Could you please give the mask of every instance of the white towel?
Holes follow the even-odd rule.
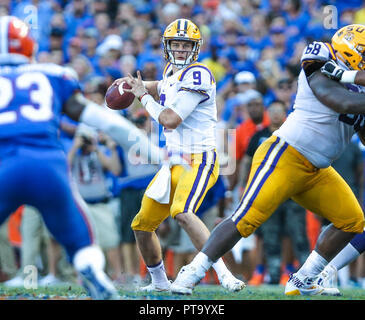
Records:
[[[192,170],[189,164],[183,157],[183,156],[175,153],[169,156],[168,160],[163,163],[161,168],[157,174],[157,176],[153,184],[148,188],[146,192],[146,196],[158,202],[163,204],[167,204],[170,202],[171,180],[171,172],[170,168],[175,165],[181,165],[187,170]]]
[[[164,204],[168,204],[170,200],[171,180],[171,174],[170,167],[168,163],[164,163],[161,168],[157,174],[157,176],[153,184],[148,188],[146,192],[146,196],[160,203]]]

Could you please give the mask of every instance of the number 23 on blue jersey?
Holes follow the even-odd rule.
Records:
[[[13,82],[8,78],[0,76],[0,125],[13,123],[17,121],[19,116],[31,121],[47,121],[51,119],[53,115],[52,106],[53,90],[49,80],[43,73],[37,72],[29,72],[18,75]],[[17,107],[18,112],[14,110],[8,110],[16,94],[17,90],[29,90],[29,99]]]

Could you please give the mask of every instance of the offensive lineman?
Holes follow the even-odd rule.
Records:
[[[240,203],[234,214],[215,228],[202,250],[191,263],[181,269],[172,287],[173,292],[190,293],[196,284],[202,279],[210,265],[234,246],[241,237],[247,237],[271,216],[273,210],[290,197],[304,207],[332,222],[320,235],[314,249],[298,272],[291,276],[285,288],[285,295],[336,295],[340,292],[335,288],[325,288],[317,282],[318,276],[331,259],[358,233],[362,233],[364,226],[364,217],[362,209],[350,188],[342,178],[330,165],[342,152],[354,133],[358,133],[363,140],[364,131],[365,95],[359,92],[364,89],[354,85],[346,87],[339,83],[329,79],[321,73],[321,67],[330,59],[338,60],[341,65],[349,64],[354,70],[362,70],[365,66],[363,62],[365,46],[365,27],[360,25],[350,25],[337,31],[330,43],[314,42],[304,49],[302,57],[302,68],[298,81],[298,89],[294,109],[282,126],[267,140],[259,148],[254,156],[248,183]]]
[[[329,263],[325,268],[319,277],[319,281],[322,281],[324,287],[337,287],[337,272],[360,256],[365,250],[365,231],[363,233],[356,235],[344,249],[339,252]],[[339,56],[338,61],[330,60],[321,68],[321,72],[332,79],[346,85],[356,85],[365,87],[365,70],[354,70],[348,62]],[[356,62],[365,64],[365,56],[362,49],[361,54],[361,58]],[[348,55],[352,54],[353,52],[358,53],[357,48],[351,48],[351,47],[346,50]],[[364,41],[363,45],[365,45]]]
[[[69,70],[58,65],[32,63],[35,52],[35,43],[29,34],[29,28],[23,21],[11,16],[2,16],[0,20],[0,190],[0,224],[21,205],[26,204],[36,207],[41,213],[47,227],[58,242],[65,247],[68,257],[80,275],[85,288],[94,299],[118,299],[118,294],[111,281],[103,271],[105,262],[103,252],[95,245],[93,230],[88,218],[88,209],[72,182],[69,173],[66,155],[58,139],[59,122],[61,113],[64,112],[74,120],[80,120],[105,132],[125,148],[130,148],[138,139],[141,146],[141,153],[146,154],[151,147],[143,134],[124,118],[85,99],[80,92],[78,81],[71,75]],[[163,158],[158,147],[150,149],[155,162]],[[128,134],[135,133],[135,140],[128,142]]]
[[[132,223],[138,245],[152,279],[151,284],[140,289],[145,292],[156,291],[170,291],[170,285],[164,269],[160,244],[155,231],[162,222],[170,215],[177,220],[187,233],[197,249],[201,250],[209,235],[209,230],[195,214],[202,202],[207,192],[215,183],[219,174],[219,167],[216,149],[216,127],[217,115],[215,98],[216,94],[216,87],[215,80],[210,70],[204,65],[197,62],[202,41],[199,29],[195,24],[186,19],[178,19],[168,25],[163,35],[163,41],[165,58],[168,62],[163,73],[162,81],[142,82],[139,71],[137,80],[131,76],[119,79],[119,82],[126,81],[133,87],[129,91],[134,93],[140,100],[153,119],[163,126],[167,149],[170,155],[176,155],[188,159],[191,168],[181,165],[162,168],[150,183],[143,198],[140,211],[135,217]],[[223,287],[231,291],[238,291],[245,287],[244,283],[234,277],[226,267],[221,258],[213,266]],[[152,96],[159,95],[160,103],[156,102]]]

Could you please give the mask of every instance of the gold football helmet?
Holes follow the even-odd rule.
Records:
[[[332,45],[336,53],[337,58],[343,62],[349,68],[355,70],[365,70],[365,25],[357,24],[353,24],[344,27],[338,30],[332,38]]]
[[[177,67],[182,68],[188,65],[197,60],[202,42],[201,34],[199,29],[194,23],[189,20],[185,19],[177,19],[168,25],[165,30],[162,39],[163,44],[164,48],[164,53],[165,59]],[[187,56],[185,60],[181,60],[175,59],[174,54],[174,50],[171,49],[170,43],[172,40],[189,41],[193,43],[193,47],[191,51]]]

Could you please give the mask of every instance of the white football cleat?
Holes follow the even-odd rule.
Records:
[[[291,274],[285,288],[285,295],[320,295],[333,296],[337,296],[341,295],[337,288],[326,288],[319,284],[318,283],[318,278],[312,278],[308,277],[302,278],[298,277],[296,273]]]
[[[24,287],[24,280],[21,276],[17,276],[13,278],[8,280],[3,283],[6,287]]]
[[[327,265],[323,271],[321,272],[316,281],[317,284],[322,286],[326,288],[337,288],[338,280],[338,273],[337,268],[331,265]]]
[[[219,278],[219,280],[222,286],[226,289],[231,292],[237,292],[245,288],[246,286],[246,284],[242,281],[236,278],[231,274],[229,273],[230,274],[225,274]]]
[[[146,293],[157,292],[170,292],[171,282],[169,281],[168,283],[164,285],[151,283],[149,285],[142,287],[139,288],[139,291],[142,292]]]
[[[194,287],[204,278],[205,274],[205,272],[201,273],[203,274],[198,274],[196,268],[190,265],[185,265],[187,266],[182,267],[177,276],[175,280],[172,284],[171,287],[171,293],[184,294],[188,295],[192,294]]]
[[[62,281],[56,277],[56,276],[52,274],[48,274],[39,281],[39,286],[52,286],[62,284]]]

